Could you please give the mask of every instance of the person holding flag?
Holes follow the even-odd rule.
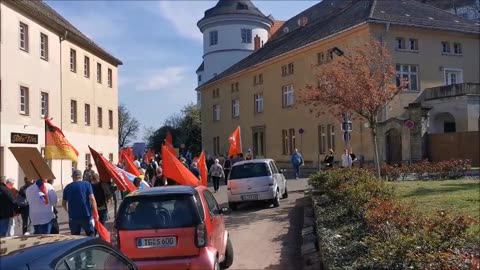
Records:
[[[98,173],[95,173],[93,176],[91,184],[92,184],[92,188],[93,192],[95,198],[98,211],[99,218],[99,222],[104,225],[105,225],[106,222],[108,217],[108,202],[112,199],[112,195],[109,188],[107,183],[103,182],[101,182]]]
[[[41,179],[35,181],[35,183],[29,186],[26,191],[26,198],[28,202],[29,208],[29,214],[31,222],[34,228],[34,234],[50,234],[52,229],[53,224],[53,220],[55,219],[54,207],[57,203],[58,198],[56,193],[52,185],[45,180]]]

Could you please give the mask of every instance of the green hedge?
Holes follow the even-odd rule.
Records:
[[[376,178],[371,171],[355,168],[349,169],[334,169],[321,172],[314,175],[310,178],[309,182],[318,195],[314,197],[320,246],[324,256],[325,263],[329,269],[429,269],[477,269],[480,264],[480,238],[478,234],[468,235],[467,230],[473,223],[478,222],[468,217],[455,215],[442,211],[427,217],[423,216],[416,211],[414,205],[405,205],[395,199],[393,187],[386,185],[384,181]]]

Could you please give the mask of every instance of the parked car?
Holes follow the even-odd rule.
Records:
[[[283,174],[284,170],[280,169],[275,161],[271,159],[254,159],[235,163],[231,170],[227,187],[227,191],[229,207],[233,210],[236,210],[239,203],[255,201],[266,201],[275,207],[279,206],[281,198],[287,198],[288,194],[286,182],[286,179]]]
[[[196,187],[188,186],[167,186],[136,191],[128,195],[121,204],[115,222],[112,238],[117,247],[136,263],[140,269],[225,269],[231,266],[233,262],[233,246],[226,228],[223,215],[231,213],[229,208],[220,209],[213,195],[206,187],[200,186]]]
[[[134,263],[109,244],[99,238],[91,237],[56,235],[32,235],[28,236],[23,236],[3,238],[0,239],[0,268],[12,270],[45,270],[49,269],[62,270],[78,270],[83,269],[136,270],[137,268]]]

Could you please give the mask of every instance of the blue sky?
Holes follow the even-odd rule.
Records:
[[[124,65],[119,68],[119,102],[125,104],[137,119],[146,127],[159,128],[167,117],[180,111],[183,106],[197,99],[194,90],[197,85],[195,71],[202,60],[202,36],[196,25],[197,21],[202,18],[205,10],[215,5],[217,1],[83,1],[60,1],[48,0],[47,3],[85,34],[108,51],[123,61]],[[320,1],[252,1],[266,15],[271,14],[278,20],[285,20]],[[143,134],[139,134],[139,140]]]

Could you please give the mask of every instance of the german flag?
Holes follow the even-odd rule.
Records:
[[[65,137],[61,129],[51,123],[50,119],[45,119],[45,159],[69,159],[67,160],[77,161],[78,157],[78,152],[69,142]]]

